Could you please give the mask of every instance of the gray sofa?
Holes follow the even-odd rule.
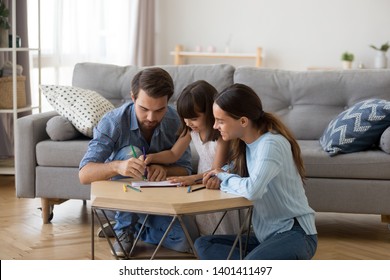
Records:
[[[330,157],[319,144],[319,139],[331,119],[350,106],[361,100],[375,97],[390,100],[390,70],[308,71],[299,72],[256,68],[252,67],[240,67],[236,69],[230,65],[185,65],[183,66],[161,66],[172,75],[175,85],[175,93],[171,101],[174,103],[181,91],[187,84],[200,79],[207,80],[216,87],[219,91],[233,83],[242,83],[251,86],[261,97],[265,111],[276,113],[293,132],[299,141],[308,177],[305,188],[311,207],[320,212],[331,212],[381,214],[384,222],[390,223],[390,155],[378,149]],[[16,165],[16,192],[18,197],[32,198],[37,197],[42,198],[43,223],[49,222],[52,205],[68,199],[90,200],[90,187],[80,184],[78,177],[78,165],[88,145],[88,138],[81,138],[60,142],[51,140],[46,132],[46,124],[49,119],[57,115],[56,111],[27,116],[17,120]],[[129,100],[130,84],[132,78],[139,68],[134,66],[121,67],[112,65],[89,63],[79,63],[74,67],[73,86],[95,90],[117,106]],[[195,167],[198,157],[194,155],[193,162]]]

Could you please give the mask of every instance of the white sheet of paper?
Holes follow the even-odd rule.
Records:
[[[133,187],[175,187],[180,186],[180,183],[173,183],[169,181],[133,181],[132,184]]]

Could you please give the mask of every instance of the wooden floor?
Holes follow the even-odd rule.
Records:
[[[85,259],[91,259],[91,220],[90,201],[85,207],[81,201],[72,200],[54,207],[54,217],[51,224],[42,224],[40,209],[36,209],[40,206],[40,199],[18,199],[15,195],[14,176],[0,175],[0,259],[4,260],[17,259],[31,260],[36,259],[72,260]],[[314,259],[321,260],[390,260],[390,231],[386,224],[381,223],[379,215],[369,215],[322,213],[317,213],[316,221],[319,240],[318,248]],[[95,244],[95,259],[112,259],[107,242],[103,239],[97,238]]]

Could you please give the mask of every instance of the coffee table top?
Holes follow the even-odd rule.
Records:
[[[187,214],[197,214],[244,208],[252,207],[252,202],[243,197],[230,194],[217,190],[204,189],[194,192],[188,193],[186,187],[141,188],[141,193],[128,188],[126,193],[123,190],[123,185],[132,181],[130,180],[121,180],[117,181],[96,181],[91,184],[91,189],[92,207],[104,208],[114,210],[151,214],[170,214],[174,215]],[[194,185],[194,189],[202,185]]]

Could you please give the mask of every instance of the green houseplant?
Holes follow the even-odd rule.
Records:
[[[385,42],[387,43],[381,45],[379,48],[373,45],[371,45],[369,46],[375,50],[376,50],[375,64],[375,68],[387,68],[387,60],[386,53],[390,47],[389,42]]]
[[[387,51],[390,47],[390,46],[389,42],[388,42],[384,44],[379,48],[373,45],[371,45],[369,46],[375,50],[384,52],[388,52]]]
[[[4,2],[2,1],[0,1],[0,48],[7,48],[8,46],[8,31],[10,28],[9,22],[8,21],[9,13],[9,9],[6,7]]]
[[[354,60],[354,54],[353,54],[349,52],[345,52],[341,55],[342,65],[343,69],[351,69],[352,67],[352,63]]]

